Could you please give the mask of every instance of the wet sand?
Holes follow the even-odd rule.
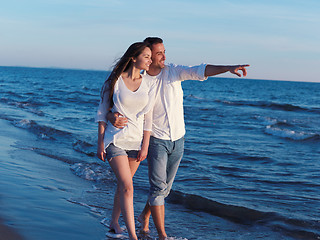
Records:
[[[0,240],[23,240],[23,239],[20,234],[19,234],[12,228],[6,225],[3,220],[0,220]]]
[[[71,202],[70,199],[79,197],[86,190],[92,188],[92,183],[84,180],[71,173],[69,164],[37,154],[34,150],[37,146],[30,147],[30,145],[34,145],[37,141],[36,137],[23,129],[16,128],[4,120],[0,120],[0,204],[0,240],[18,240],[23,239],[38,240],[75,239],[79,240],[96,239],[103,239],[107,230],[98,220],[104,216],[96,216],[86,207]]]

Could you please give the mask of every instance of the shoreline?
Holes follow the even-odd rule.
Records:
[[[4,220],[0,218],[0,240],[24,240],[24,239],[16,229],[7,225]]]
[[[107,229],[100,223],[99,218],[104,218],[99,214],[93,215],[90,209],[79,204],[72,203],[70,199],[77,198],[82,195],[85,190],[92,189],[92,183],[84,180],[74,175],[70,170],[69,164],[44,156],[40,155],[33,151],[33,147],[37,146],[37,137],[22,129],[14,127],[6,120],[0,119],[0,155],[0,190],[1,194],[0,203],[0,240],[23,240],[28,239],[37,240],[76,239],[80,240],[95,239],[102,239],[105,235]]]
[[[0,134],[0,162],[7,157],[7,152],[10,151],[12,142],[11,140],[12,134],[11,136],[12,131],[9,130],[10,128],[9,124],[5,121],[4,120],[0,120],[0,126],[2,130]],[[25,239],[18,230],[18,229],[10,225],[6,222],[10,222],[10,219],[8,217],[4,217],[2,212],[0,218],[0,240],[21,240]],[[6,193],[2,193],[1,196],[1,204],[4,200],[3,199],[5,194]]]

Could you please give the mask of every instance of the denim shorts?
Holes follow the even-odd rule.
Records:
[[[137,158],[138,154],[138,151],[136,150],[125,150],[115,146],[112,142],[106,149],[107,159],[109,160],[114,157],[119,156],[123,156],[123,155],[128,157],[129,158]]]

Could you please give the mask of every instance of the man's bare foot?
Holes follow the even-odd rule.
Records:
[[[144,216],[140,215],[137,220],[138,220],[138,223],[139,221],[141,225],[140,229],[140,232],[144,233],[148,233],[150,232],[149,227],[149,218],[145,218]]]

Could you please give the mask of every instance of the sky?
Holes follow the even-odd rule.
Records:
[[[115,62],[133,42],[141,41],[148,36],[157,36],[163,38],[166,51],[167,63],[186,65],[196,65],[202,63],[222,65],[250,64],[247,77],[253,79],[320,82],[319,70],[320,62],[320,0],[314,0],[165,0],[159,1],[103,0],[0,0],[0,66],[56,67],[62,68],[102,70],[110,70]],[[235,77],[228,72],[220,77]]]

